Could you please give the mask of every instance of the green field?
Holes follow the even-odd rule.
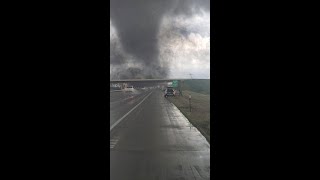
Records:
[[[199,93],[204,94],[210,95],[210,81],[209,79],[207,80],[187,80],[183,81],[182,86],[182,90],[186,90]]]
[[[183,88],[183,96],[168,97],[168,100],[174,104],[188,119],[204,136],[210,144],[210,80],[189,80],[185,82]],[[191,106],[192,108],[190,113],[189,102],[189,95],[191,95]]]

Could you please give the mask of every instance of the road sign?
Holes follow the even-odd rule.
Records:
[[[178,81],[177,80],[173,80],[172,83],[172,87],[178,87]]]

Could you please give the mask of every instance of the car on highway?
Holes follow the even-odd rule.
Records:
[[[164,97],[173,96],[175,96],[175,92],[173,88],[169,88],[165,89],[164,93]]]
[[[128,86],[123,90],[126,92],[134,92],[134,87],[132,86]]]

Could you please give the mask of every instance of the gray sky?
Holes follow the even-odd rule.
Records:
[[[210,15],[209,2],[205,0],[194,1],[188,0],[181,1],[177,0],[165,0],[161,2],[154,0],[145,1],[141,0],[132,1],[126,0],[111,0],[110,39],[110,73],[112,79],[139,78],[188,78],[190,73],[196,78],[210,78]]]

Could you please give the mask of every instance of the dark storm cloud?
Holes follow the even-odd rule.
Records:
[[[119,51],[117,44],[113,42],[113,44],[110,42],[111,53],[110,60],[111,65],[116,65],[124,64],[129,61],[122,53],[127,53],[134,57],[135,61],[141,64],[141,67],[129,68],[127,66],[123,65],[124,69],[118,75],[119,78],[163,78],[168,75],[169,63],[161,63],[159,59],[159,45],[157,37],[163,15],[173,14],[171,15],[184,15],[188,16],[198,12],[201,9],[209,11],[210,5],[210,0],[110,0],[110,15],[112,23],[116,29],[117,35],[122,46],[124,52]]]
[[[118,41],[115,39],[111,39],[110,42],[110,64],[117,65],[125,64],[126,62],[126,58],[124,52],[122,52]]]

